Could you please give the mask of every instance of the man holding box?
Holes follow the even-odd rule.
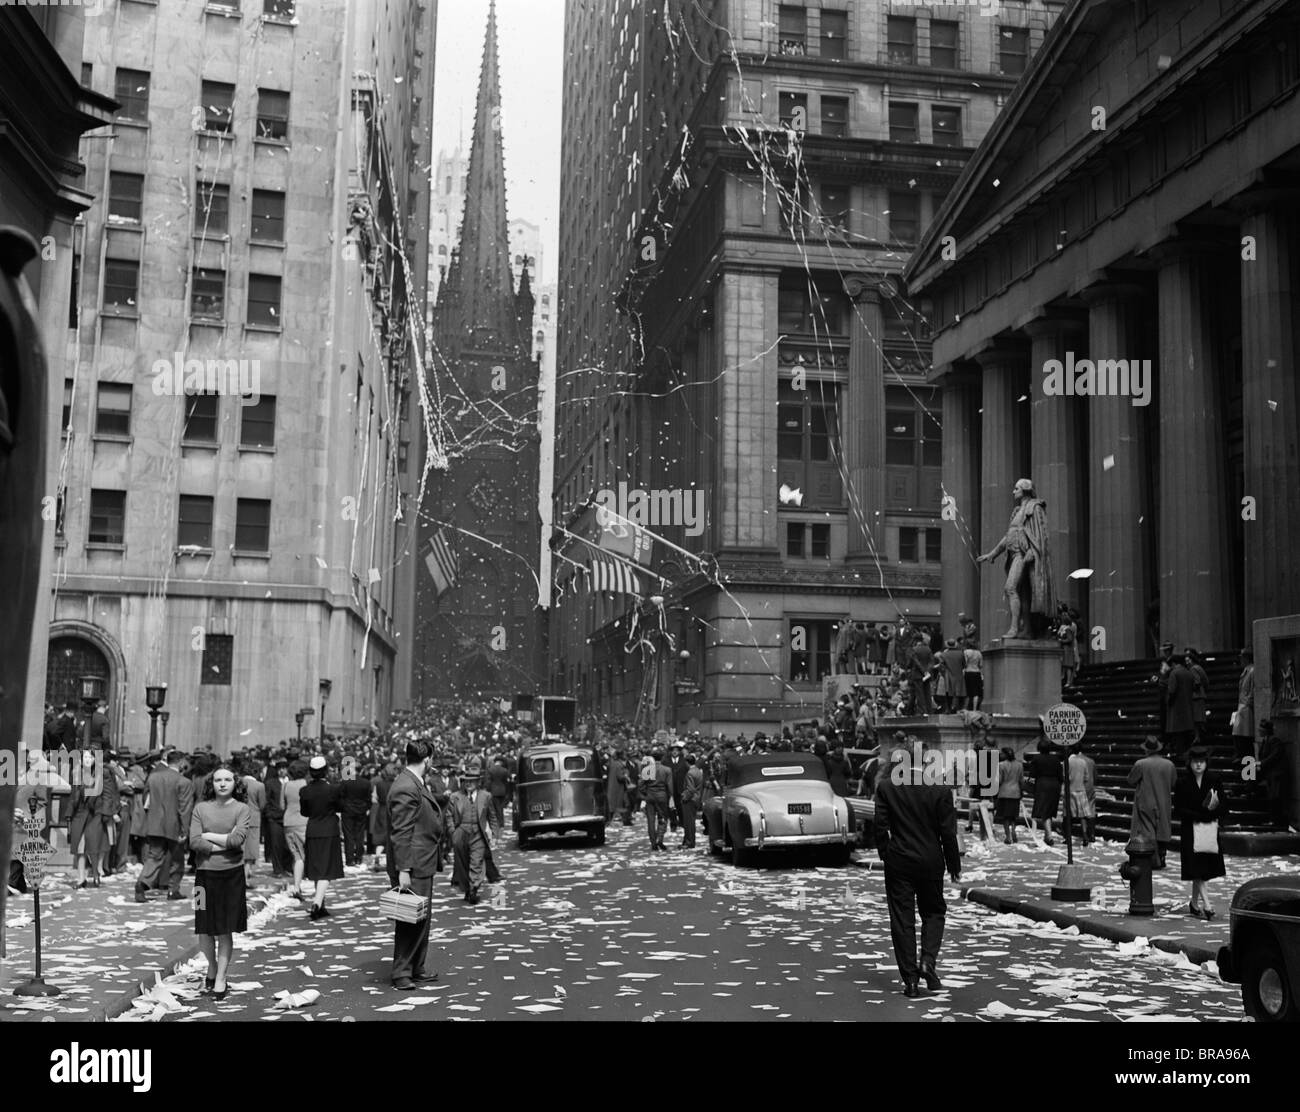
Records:
[[[390,831],[389,851],[393,856],[399,879],[399,887],[427,899],[431,897],[442,827],[441,814],[425,784],[424,775],[432,751],[428,741],[412,740],[406,744],[406,769],[396,777],[388,791],[387,801]],[[438,980],[438,974],[423,971],[428,948],[431,915],[426,914],[417,924],[395,921],[392,984],[399,991],[411,991],[418,983]]]

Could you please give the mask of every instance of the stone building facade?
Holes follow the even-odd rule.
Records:
[[[898,281],[904,262],[1050,27],[1056,5],[1007,3],[994,16],[975,7],[856,3],[777,4],[766,0],[668,5],[668,16],[617,3],[614,13],[574,0],[568,14],[565,147],[597,152],[590,162],[566,168],[561,216],[560,365],[555,521],[558,527],[551,685],[598,709],[657,725],[736,731],[821,713],[820,678],[831,670],[844,619],[934,625],[939,621],[940,397],[928,382],[929,338],[924,317]],[[699,492],[705,509],[703,529],[664,523],[645,602],[588,592],[578,571],[596,529],[588,499],[623,482],[638,490]]]
[[[68,368],[53,390],[62,401],[62,446],[50,480],[59,497],[46,696],[58,703],[79,672],[99,672],[107,682],[112,739],[138,751],[148,742],[144,685],[168,684],[169,740],[219,751],[294,736],[296,711],[319,706],[321,681],[331,681],[326,724],[332,730],[382,722],[404,692],[395,662],[414,609],[413,494],[421,463],[418,412],[410,397],[422,349],[429,207],[428,176],[436,6],[431,0],[314,0],[310,19],[285,0],[229,5],[180,0],[161,5],[114,0],[88,20],[82,83],[119,103],[112,130],[82,143],[92,207],[74,231],[76,305],[50,339]]]
[[[970,548],[990,549],[1006,529],[1015,479],[1030,476],[1047,504],[1059,593],[1080,611],[1093,661],[1151,658],[1162,640],[1211,652],[1249,645],[1253,621],[1300,612],[1300,574],[1290,553],[1300,529],[1300,433],[1296,374],[1300,321],[1300,231],[1296,221],[1300,159],[1300,26],[1294,6],[1276,0],[1217,4],[1177,0],[1116,4],[1079,0],[1071,5],[926,235],[906,274],[910,289],[931,304],[935,330],[933,383],[943,388],[944,482],[959,516],[943,533],[943,601],[948,623],[960,609],[979,613],[986,633],[1000,633],[1007,620],[1000,575],[976,572]],[[1058,384],[1054,377],[1057,364],[1074,372]]]

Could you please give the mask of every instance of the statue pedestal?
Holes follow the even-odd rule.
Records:
[[[983,654],[984,666],[985,696],[980,708],[992,714],[1035,719],[1052,705],[1061,701],[1060,671],[1061,649],[1055,641],[1006,640],[994,642]]]

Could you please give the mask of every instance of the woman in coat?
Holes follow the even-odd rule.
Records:
[[[1217,848],[1211,852],[1196,852],[1194,843],[1195,825],[1220,822],[1227,816],[1229,808],[1220,777],[1208,769],[1208,752],[1203,747],[1194,746],[1188,752],[1186,769],[1180,774],[1175,785],[1173,805],[1175,817],[1181,821],[1181,878],[1193,883],[1189,911],[1194,917],[1210,920],[1215,914],[1209,903],[1207,889],[1208,881],[1225,875],[1224,857]],[[1214,838],[1217,847],[1217,829]]]
[[[610,816],[619,815],[623,825],[630,826],[632,821],[630,801],[628,797],[628,773],[623,749],[617,749],[608,764],[607,785],[607,810]]]
[[[838,742],[830,753],[822,757],[822,761],[833,792],[840,797],[846,797],[850,794],[848,780],[850,772],[850,764],[844,754],[843,747]]]
[[[250,826],[243,846],[246,887],[253,889],[253,873],[261,851],[262,835],[262,814],[266,806],[266,788],[258,774],[265,771],[251,761],[245,768],[245,772],[242,778],[246,795],[245,801],[250,810]]]
[[[327,781],[328,763],[322,755],[311,758],[309,766],[310,780],[299,792],[299,806],[306,823],[304,843],[304,874],[307,881],[314,883],[315,889],[309,918],[314,921],[330,916],[325,904],[330,881],[343,879],[344,874],[339,816],[341,801],[338,786]]]
[[[1001,747],[994,820],[1003,827],[1005,844],[1017,843],[1016,828],[1019,818],[1022,790],[1023,765],[1011,747]]]
[[[1054,842],[1052,827],[1059,809],[1062,786],[1062,771],[1060,757],[1046,738],[1039,740],[1038,750],[1029,765],[1029,774],[1034,782],[1034,801],[1032,818],[1043,823],[1045,845],[1052,846]]]

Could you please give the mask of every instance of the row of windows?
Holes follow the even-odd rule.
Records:
[[[105,262],[102,309],[120,315],[134,316],[138,314],[140,261],[108,258]],[[226,272],[216,268],[196,268],[192,270],[189,312],[192,317],[217,323],[226,321]],[[282,279],[278,276],[249,273],[245,321],[250,325],[277,329],[281,327]]]
[[[114,80],[114,96],[120,105],[116,118],[148,124],[151,86],[151,72],[118,66]],[[234,100],[236,88],[233,84],[206,79],[201,81],[200,102],[203,112],[203,129],[209,132],[234,136]],[[258,88],[255,134],[258,139],[288,141],[290,94],[284,91]],[[89,72],[83,68],[83,82],[89,78]]]
[[[818,210],[812,214],[807,188],[801,182],[785,184],[778,200],[782,231],[813,231],[809,224],[818,223],[827,231],[848,232],[851,212],[851,187],[842,183],[822,182],[817,187]],[[921,195],[915,192],[889,191],[887,197],[887,209],[883,214],[888,220],[886,233],[888,242],[903,245],[913,245],[918,242],[921,229]],[[811,331],[811,329],[794,328],[787,331]]]
[[[195,235],[215,237],[228,235],[230,230],[230,188],[229,184],[200,181],[197,185],[197,203],[194,209],[194,231]],[[109,176],[107,217],[119,223],[140,224],[144,218],[144,175],[113,170]],[[250,236],[252,240],[281,244],[285,242],[285,217],[286,195],[281,190],[254,189],[252,195]]]
[[[88,544],[119,546],[125,544],[126,491],[92,489],[90,504],[90,521],[87,539]],[[271,500],[240,498],[236,502],[235,533],[234,549],[238,552],[265,554],[270,553]],[[177,548],[212,549],[215,499],[211,496],[180,495],[178,510]],[[62,512],[58,516],[56,531],[59,536],[63,535]]]
[[[930,105],[931,129],[931,142],[937,146],[959,147],[963,146],[962,113],[961,106]],[[889,137],[891,142],[920,143],[920,105],[912,102],[889,101]],[[843,97],[821,96],[820,101],[820,118],[815,133],[832,138],[846,138],[849,133],[849,100]],[[808,114],[809,98],[807,93],[783,91],[778,94],[781,127],[792,130],[806,130],[815,125]]]
[[[130,384],[100,383],[97,391],[94,433],[100,436],[130,437],[133,389]],[[241,415],[238,447],[252,449],[269,449],[275,446],[276,397],[261,394],[253,404],[236,401]],[[199,393],[185,397],[185,419],[182,439],[184,443],[215,444],[219,441],[221,396],[214,394]],[[68,429],[71,418],[73,380],[65,379],[61,429]]]
[[[824,59],[843,60],[847,58],[848,20],[846,11],[822,9],[820,13],[820,31],[815,37],[810,39],[807,8],[795,5],[780,5],[778,40],[780,54],[801,56],[809,54],[815,44],[817,55]],[[889,63],[895,65],[919,65],[917,23],[916,17],[888,16],[886,31],[886,52]],[[930,35],[929,64],[933,68],[960,69],[960,22],[952,20],[930,19],[929,24]],[[1029,56],[1029,32],[1027,28],[998,25],[997,29],[998,69],[1004,75],[1020,75],[1027,67]]]

